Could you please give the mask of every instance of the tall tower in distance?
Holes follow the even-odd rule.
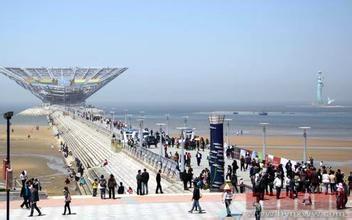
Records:
[[[318,72],[317,83],[317,95],[316,93],[317,104],[322,105],[324,104],[323,95],[323,88],[324,86],[322,72],[320,71]]]

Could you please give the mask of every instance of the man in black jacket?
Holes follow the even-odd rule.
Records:
[[[193,192],[193,196],[192,197],[193,202],[192,209],[188,212],[192,213],[194,209],[197,209],[198,207],[199,213],[202,213],[202,211],[201,207],[199,203],[199,201],[201,197],[200,191],[199,187],[195,184]]]
[[[184,190],[188,190],[187,184],[188,180],[188,173],[186,172],[186,168],[184,171],[180,173],[180,176],[184,186]]]
[[[156,176],[157,187],[156,188],[156,194],[158,194],[159,189],[160,191],[160,193],[163,194],[161,183],[161,171],[160,169]]]
[[[115,199],[115,189],[117,185],[117,183],[115,179],[113,174],[111,174],[109,179],[108,180],[109,197],[110,200],[112,196],[113,199]]]
[[[148,188],[149,174],[146,170],[145,168],[144,171],[142,174],[142,194],[148,194]]]
[[[30,200],[31,206],[31,211],[29,217],[32,217],[33,215],[34,210],[35,208],[38,213],[38,216],[41,216],[42,214],[40,210],[37,205],[37,203],[39,200],[39,194],[37,186],[39,185],[31,183],[30,186],[31,184],[30,188],[31,192]]]
[[[136,177],[137,183],[137,195],[143,195],[142,192],[142,179],[141,170],[138,170],[138,173]]]

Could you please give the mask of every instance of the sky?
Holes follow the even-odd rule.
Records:
[[[0,1],[0,66],[33,67],[128,67],[127,71],[89,98],[88,102],[103,101],[117,103],[122,102],[143,103],[147,102],[164,103],[218,103],[295,102],[310,103],[314,101],[316,89],[316,72],[322,71],[326,80],[325,95],[336,99],[337,103],[350,103],[352,91],[352,1],[305,0],[299,1],[273,1],[269,0],[237,1],[180,0],[116,1],[65,0],[55,1]],[[2,103],[38,103],[39,99],[4,76],[0,74],[0,99]]]

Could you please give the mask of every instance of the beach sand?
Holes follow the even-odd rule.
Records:
[[[39,178],[42,184],[42,188],[50,195],[62,195],[62,189],[63,191],[65,177],[64,173],[64,161],[61,152],[58,152],[57,141],[53,135],[52,129],[48,126],[40,126],[38,131],[35,126],[15,125],[11,127],[15,130],[11,135],[11,146],[10,150],[11,154],[11,164],[14,171],[14,178],[19,179],[20,172],[24,169],[26,169],[30,178]],[[0,126],[0,150],[1,158],[6,158],[6,129],[4,126]],[[3,175],[1,168],[0,174],[2,178]],[[27,138],[29,134],[31,137]]]

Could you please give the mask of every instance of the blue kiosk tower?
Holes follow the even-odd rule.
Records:
[[[209,155],[210,177],[210,191],[220,191],[220,186],[224,184],[224,167],[225,163],[224,158],[223,124],[225,116],[223,115],[213,114],[209,116],[210,130],[210,151]]]

